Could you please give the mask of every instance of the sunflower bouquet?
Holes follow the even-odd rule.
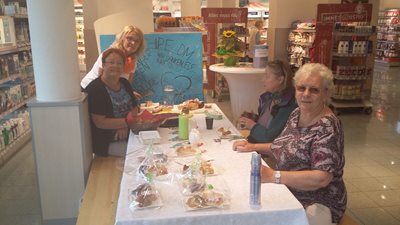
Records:
[[[214,56],[218,58],[223,58],[224,60],[231,59],[233,59],[232,58],[237,60],[238,57],[243,57],[243,52],[241,49],[242,44],[243,46],[243,42],[236,36],[236,32],[232,30],[225,30],[217,45],[217,50]]]

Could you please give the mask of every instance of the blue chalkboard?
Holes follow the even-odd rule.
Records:
[[[144,95],[150,95],[143,98],[143,101],[150,100],[154,102],[158,102],[163,103],[164,98],[163,93],[163,88],[167,85],[173,85],[175,92],[174,104],[179,104],[185,100],[197,98],[204,101],[203,91],[202,58],[202,33],[154,33],[152,34],[146,34],[145,37],[147,47],[144,56],[138,60],[137,66],[132,86],[135,90]]]

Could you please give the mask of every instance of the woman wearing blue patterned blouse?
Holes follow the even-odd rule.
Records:
[[[238,142],[233,145],[234,150],[244,152],[254,151],[265,153],[276,159],[276,170],[265,166],[261,169],[263,183],[278,183],[285,184],[302,204],[305,208],[310,225],[319,224],[335,224],[339,223],[345,211],[347,202],[347,194],[343,178],[343,168],[345,163],[344,154],[344,136],[341,123],[328,106],[333,85],[333,76],[331,71],[323,65],[314,63],[304,65],[295,74],[294,81],[296,92],[295,96],[299,107],[292,112],[281,134],[270,143],[258,144],[252,144],[245,141]]]
[[[102,62],[103,66],[100,72],[100,76],[91,82],[86,88],[88,95],[89,110],[91,121],[92,141],[93,151],[96,155],[103,156],[113,155],[118,156],[124,156],[126,151],[129,129],[126,120],[127,115],[130,111],[134,115],[138,114],[137,102],[130,84],[127,79],[120,77],[124,69],[126,58],[122,50],[114,48],[110,48],[102,54]]]

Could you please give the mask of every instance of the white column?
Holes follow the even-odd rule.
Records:
[[[88,107],[86,95],[80,92],[78,57],[74,16],[73,0],[27,0],[34,70],[37,94],[37,98],[28,103],[31,116],[33,147],[40,195],[42,220],[42,225],[74,225],[78,216],[80,200],[84,192],[92,157],[92,151]]]
[[[28,0],[27,2],[29,23],[32,48],[34,70],[38,101],[47,101],[52,102],[73,100],[77,100],[81,98],[79,82],[79,70],[77,50],[75,24],[73,0]]]
[[[201,0],[182,0],[181,3],[181,16],[201,16]]]

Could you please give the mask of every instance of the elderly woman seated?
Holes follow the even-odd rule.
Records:
[[[344,154],[344,137],[341,123],[328,106],[333,85],[333,78],[332,71],[320,64],[306,64],[297,71],[294,78],[294,82],[296,91],[295,95],[298,106],[291,114],[281,134],[270,143],[254,144],[243,141],[234,142],[233,150],[240,152],[256,151],[267,154],[276,159],[276,170],[265,166],[261,168],[261,176],[262,182],[271,183],[285,184],[302,204],[305,208],[310,224],[337,224],[343,216],[347,202],[347,194],[343,178],[343,168],[345,163]]]

